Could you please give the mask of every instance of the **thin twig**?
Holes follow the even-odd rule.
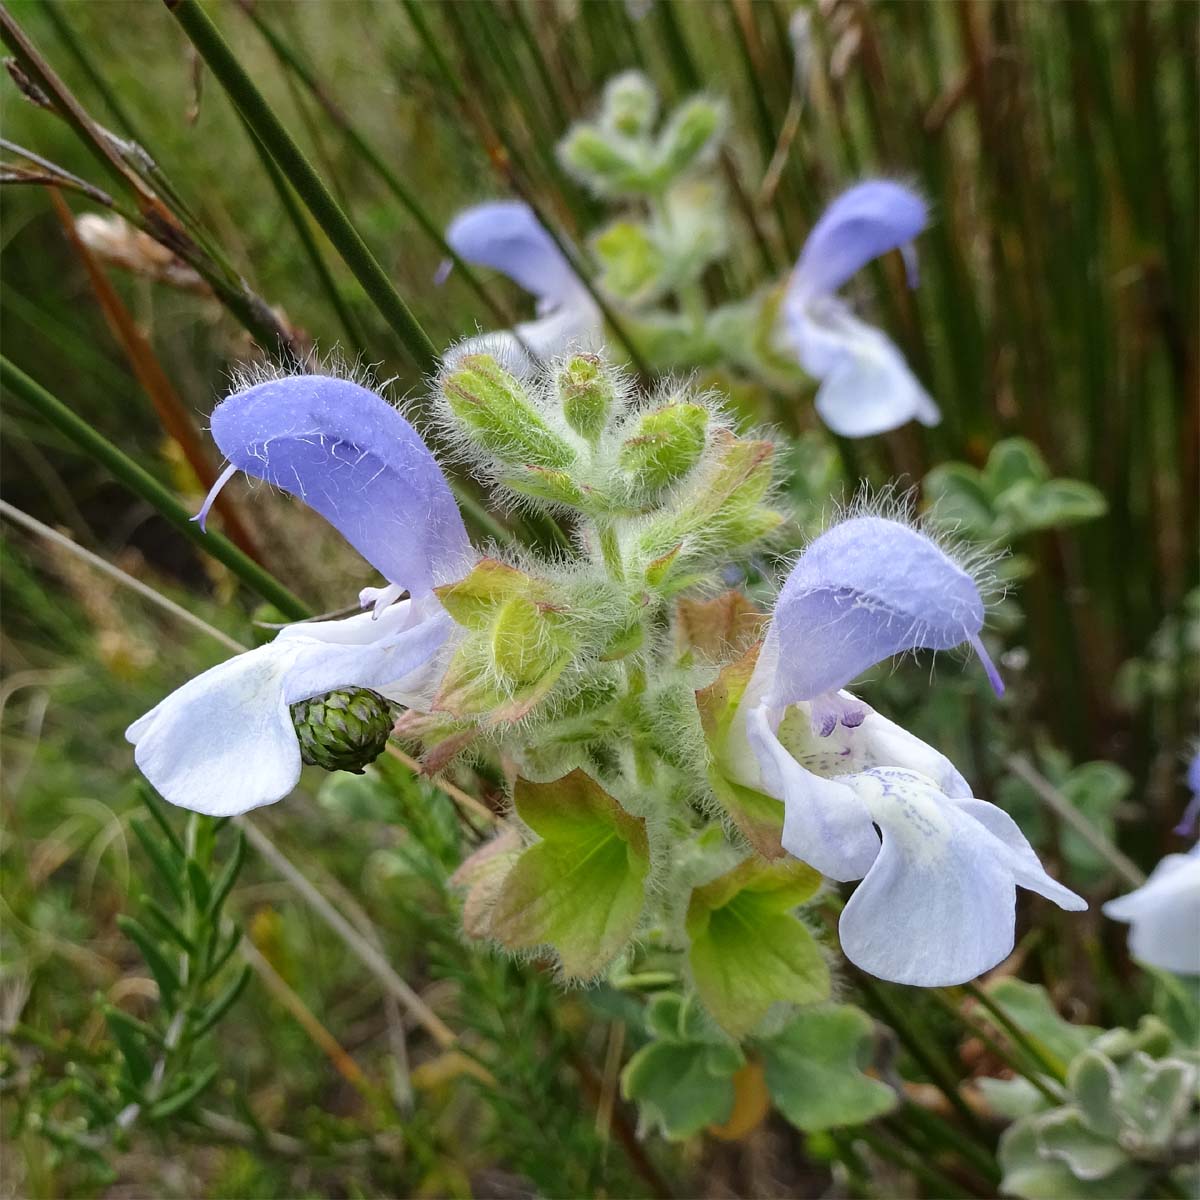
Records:
[[[246,816],[234,817],[234,822],[244,830],[249,841],[295,888],[310,907],[337,934],[356,956],[400,1002],[408,1012],[430,1035],[443,1050],[456,1044],[457,1035],[399,975],[379,951],[359,932],[279,849],[267,834]]]
[[[54,529],[5,501],[0,499],[0,515],[74,554],[92,567],[160,607],[178,619],[211,636],[233,651],[240,652],[246,649],[244,645],[146,584]]]
[[[1097,853],[1106,860],[1125,881],[1137,889],[1146,882],[1146,875],[1050,783],[1033,766],[1022,753],[1008,756],[1007,766],[1033,790],[1035,794],[1063,823],[1067,825]]]

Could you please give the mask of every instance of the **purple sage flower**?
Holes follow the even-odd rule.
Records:
[[[919,648],[948,649],[967,641],[978,650],[999,690],[999,680],[979,640],[985,609],[972,577],[928,537],[899,522],[869,515],[843,520],[813,542],[799,559],[783,588],[743,705],[745,750],[736,758],[743,782],[781,800],[784,806],[783,848],[837,881],[861,880],[839,922],[842,947],[850,961],[880,978],[925,986],[949,985],[974,978],[1003,959],[1014,945],[1016,885],[1036,891],[1069,910],[1087,907],[1081,899],[1047,875],[1019,828],[1005,812],[972,796],[970,787],[945,756],[882,717],[843,689],[860,671],[898,652]]]
[[[518,324],[514,330],[483,334],[455,348],[454,354],[491,353],[511,369],[526,370],[533,366],[530,353],[538,359],[553,357],[570,349],[591,350],[598,348],[603,336],[603,316],[580,279],[527,204],[519,201],[494,201],[478,204],[459,213],[447,229],[446,241],[466,261],[500,271],[536,298],[537,320]]]
[[[889,180],[869,180],[848,189],[831,203],[811,230],[790,280],[783,304],[785,334],[805,371],[821,381],[814,404],[829,429],[845,437],[863,437],[893,429],[912,419],[934,426],[941,420],[938,408],[909,369],[900,351],[881,331],[860,320],[836,293],[849,278],[872,260],[893,249],[900,249],[905,259],[911,287],[916,283],[916,261],[911,242],[928,224],[927,203],[911,189]]]
[[[427,447],[410,424],[380,396],[352,381],[319,375],[294,375],[258,383],[230,395],[212,414],[212,434],[230,462],[197,515],[202,524],[217,493],[238,470],[292,493],[327,518],[384,577],[387,585],[362,589],[360,603],[374,605],[374,614],[288,626],[270,643],[222,663],[183,685],[126,730],[139,768],[166,799],[185,808],[223,817],[282,799],[297,784],[302,758],[288,706],[343,686],[368,688],[401,703],[412,703],[430,687],[430,664],[455,627],[431,590],[468,572],[474,555],[449,485]]]

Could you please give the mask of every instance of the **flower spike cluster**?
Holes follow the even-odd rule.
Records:
[[[774,536],[786,517],[774,507],[772,441],[739,435],[716,396],[675,385],[647,398],[597,355],[553,359],[534,375],[479,351],[446,362],[430,409],[442,438],[500,500],[562,519],[575,536],[570,555],[475,553],[444,475],[420,436],[384,399],[358,383],[322,374],[253,380],[217,406],[211,430],[231,469],[279,487],[324,515],[384,578],[360,595],[375,611],[343,620],[303,622],[187,683],[128,729],[138,766],[170,802],[222,816],[281,799],[296,783],[303,763],[360,772],[395,730],[440,769],[466,746],[514,769],[513,812],[495,842],[462,867],[467,931],[518,952],[550,947],[565,975],[591,979],[648,951],[673,956],[709,1015],[732,1037],[751,1035],[777,1006],[808,1006],[829,998],[832,977],[825,951],[794,910],[815,897],[821,878],[860,882],[840,918],[841,947],[856,965],[881,977],[929,986],[964,981],[995,965],[1012,946],[1018,884],[1073,909],[1083,902],[1048,876],[1012,820],[976,797],[951,762],[844,690],[866,668],[906,651],[973,645],[1000,689],[981,639],[985,609],[971,573],[917,528],[862,511],[835,523],[797,559],[768,619],[737,591],[713,597],[726,571]],[[533,238],[525,265],[547,249]],[[556,269],[545,253],[534,273]]]

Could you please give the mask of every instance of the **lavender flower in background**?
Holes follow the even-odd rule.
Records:
[[[467,353],[490,353],[511,370],[524,371],[535,365],[530,354],[541,360],[569,349],[590,350],[598,348],[603,338],[603,318],[599,309],[565,257],[528,206],[521,201],[493,201],[479,204],[460,213],[447,228],[446,241],[464,260],[502,272],[537,299],[537,320],[518,324],[513,331],[488,332],[455,347],[454,357]]]
[[[411,704],[429,689],[428,666],[455,627],[432,593],[433,586],[462,577],[475,558],[450,488],[430,452],[412,426],[380,396],[351,381],[318,375],[300,375],[268,380],[240,390],[220,404],[212,416],[213,437],[230,462],[200,510],[202,524],[219,490],[239,470],[286,490],[322,514],[383,574],[387,585],[362,589],[360,603],[374,605],[376,612],[341,620],[293,624],[270,643],[223,663],[188,682],[128,728],[138,767],[169,802],[212,815],[229,815],[278,800],[295,786],[301,770],[301,753],[288,706],[339,687],[367,687],[390,699]]]
[[[820,417],[833,432],[846,437],[863,437],[887,431],[914,419],[931,426],[941,421],[938,408],[910,370],[899,350],[884,333],[860,320],[836,293],[854,273],[882,254],[899,247],[905,258],[911,287],[916,284],[916,261],[911,242],[929,221],[926,202],[909,188],[888,180],[870,180],[849,189],[831,203],[810,232],[793,273],[783,302],[784,332],[805,371],[821,381],[815,402]]]
[[[1068,910],[1087,907],[1080,898],[1048,877],[1016,823],[1000,809],[972,797],[970,787],[945,756],[883,718],[841,688],[864,669],[896,653],[916,648],[947,649],[968,641],[980,655],[998,692],[1001,683],[979,639],[985,608],[972,577],[928,537],[894,520],[864,515],[838,523],[808,547],[786,581],[744,702],[746,751],[741,757],[743,780],[784,802],[783,848],[836,881],[862,880],[843,913],[839,927],[843,950],[860,968],[885,979],[926,986],[948,985],[974,978],[1003,959],[1014,945],[1016,885],[1036,891]]]
[[[1186,784],[1192,795],[1181,819],[1174,832],[1183,837],[1195,837],[1197,832],[1197,824],[1200,819],[1200,751],[1197,751],[1189,762],[1186,774]]]
[[[1152,967],[1180,974],[1200,975],[1200,843],[1185,854],[1169,854],[1161,860],[1141,887],[1104,905],[1103,912],[1112,919],[1130,924],[1129,949],[1134,958]]]

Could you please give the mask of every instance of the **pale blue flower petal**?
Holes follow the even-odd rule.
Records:
[[[1145,884],[1126,895],[1108,902],[1102,908],[1107,917],[1130,924],[1129,949],[1134,958],[1153,967],[1181,974],[1200,975],[1200,844],[1187,854],[1169,854],[1159,862]]]
[[[273,642],[232,658],[187,682],[128,728],[126,738],[135,745],[135,760],[140,770],[167,801],[212,816],[229,816],[280,800],[294,788],[301,772],[301,756],[288,705],[343,686],[367,687],[403,701],[449,635],[454,624],[440,608],[414,621],[414,610],[405,602],[386,610],[377,621],[369,613],[342,621],[303,623],[285,628]]]
[[[922,197],[910,188],[891,180],[869,180],[847,189],[827,207],[812,229],[803,248],[794,273],[792,287],[807,297],[832,294],[870,261],[913,240],[928,224],[928,206]]]
[[[476,205],[458,214],[447,229],[446,242],[466,261],[500,271],[542,301],[557,304],[582,287],[569,263],[527,204],[520,201],[492,201]]]
[[[927,536],[899,522],[871,515],[843,520],[809,544],[793,568],[777,601],[768,640],[773,645],[774,676],[766,700],[773,709],[840,690],[861,672],[895,654],[916,648],[947,650],[966,642],[980,650],[979,635],[984,620],[984,605],[974,581]]]
[[[901,353],[883,333],[857,319],[835,293],[850,277],[869,262],[894,248],[902,251],[911,287],[916,285],[916,258],[910,242],[928,223],[927,203],[915,191],[889,180],[871,180],[847,190],[827,208],[809,235],[787,288],[783,305],[783,322],[787,337],[804,370],[821,382],[815,403],[820,416],[835,433],[848,437],[864,437],[888,431],[914,419],[931,426],[940,422],[940,411],[908,367]]]
[[[784,309],[792,342],[802,367],[821,382],[814,401],[819,416],[836,435],[854,438],[865,437],[892,430],[914,419],[930,427],[941,422],[940,410],[910,370],[902,354],[884,333],[856,318],[844,304],[834,298],[801,304],[790,297]]]
[[[320,375],[295,375],[258,384],[228,397],[212,415],[212,435],[232,466],[295,495],[324,516],[389,581],[419,595],[462,576],[474,557],[453,493],[434,458],[414,428],[385,399],[352,381]]]
[[[843,881],[859,879],[869,870],[879,850],[879,839],[872,826],[870,812],[851,787],[840,781],[825,779],[804,769],[776,737],[766,707],[758,706],[746,713],[746,735],[758,763],[763,790],[783,802],[785,815],[782,845],[787,851],[832,879]]]
[[[854,778],[853,785],[867,804],[882,836],[882,847],[875,862],[846,905],[839,923],[839,938],[846,956],[863,970],[886,980],[920,986],[949,986],[971,980],[998,964],[1011,952],[1014,943],[1017,866],[1027,870],[1023,855],[1007,846],[961,802],[948,802],[930,779],[913,771],[877,769]]]

